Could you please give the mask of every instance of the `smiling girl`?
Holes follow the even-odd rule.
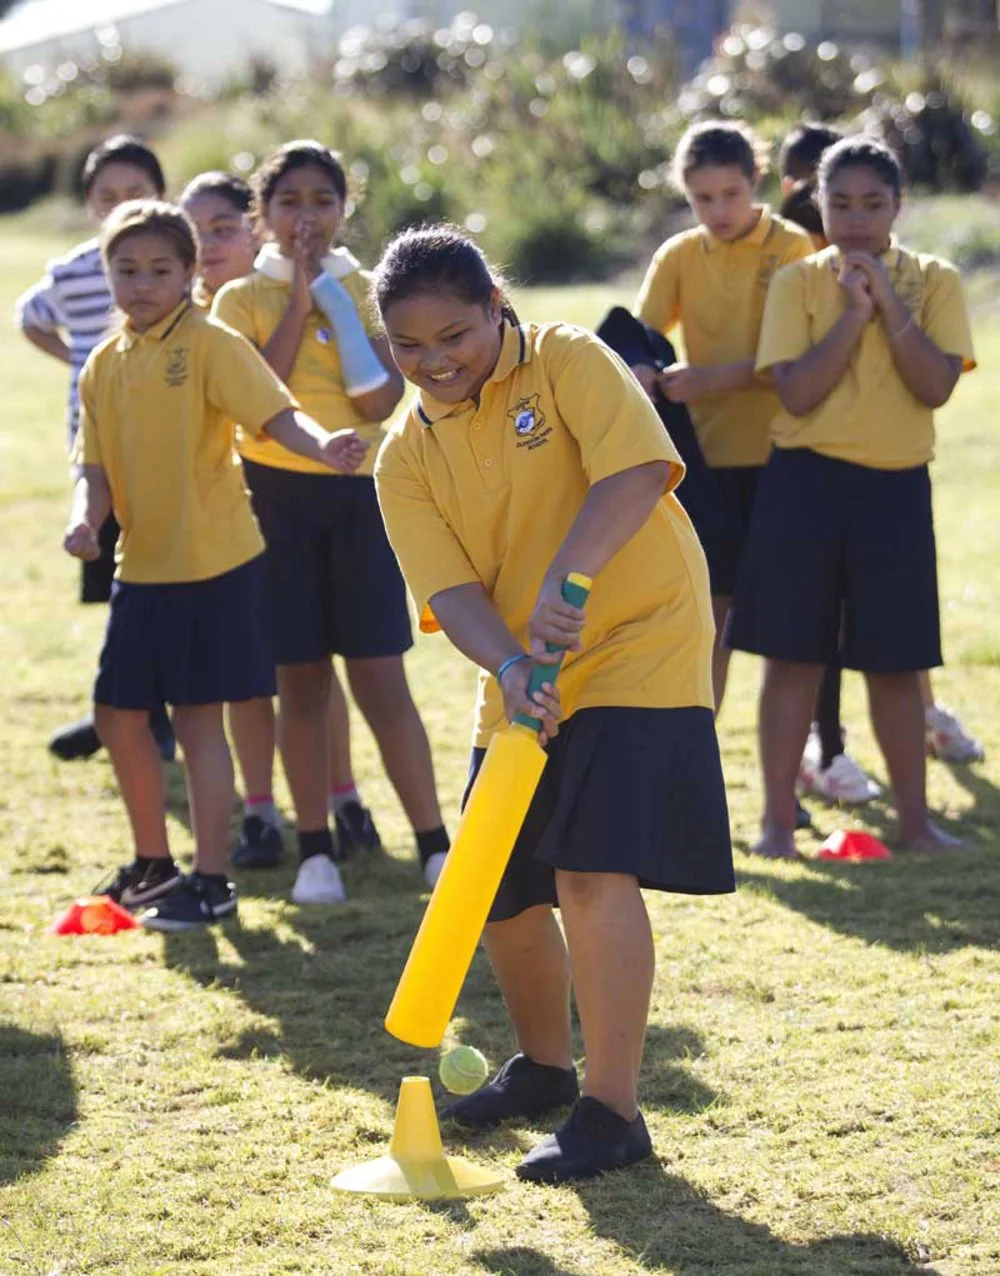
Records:
[[[121,528],[108,626],[94,693],[96,728],[111,757],[132,827],[136,855],[102,891],[131,908],[152,905],[141,920],[155,930],[182,930],[214,922],[236,911],[236,896],[224,873],[234,776],[222,721],[222,705],[274,693],[273,661],[262,603],[263,543],[246,494],[234,449],[234,419],[327,467],[352,471],[366,450],[353,430],[331,435],[295,408],[289,392],[247,342],[205,316],[189,299],[198,257],[194,227],[180,209],[156,200],[122,204],[106,221],[100,245],[115,302],[124,316],[122,330],[94,350],[80,375],[81,421],[76,458],[82,466],[64,544],[68,552],[88,562],[99,554],[99,530],[112,508]],[[147,721],[149,709],[163,699],[174,707],[175,732],[182,746],[195,844],[195,872],[182,878],[173,862],[167,840],[162,767]]]
[[[373,731],[387,771],[413,827],[426,880],[433,885],[449,845],[437,801],[429,743],[407,685],[402,656],[412,643],[403,581],[386,537],[371,475],[382,423],[399,402],[403,385],[383,338],[370,335],[367,302],[368,277],[346,249],[334,247],[345,212],[348,180],[339,159],[317,141],[289,142],[265,161],[255,179],[257,217],[266,241],[251,277],[228,284],[217,296],[212,313],[250,339],[307,411],[329,428],[355,428],[371,449],[357,476],[330,476],[323,467],[291,455],[274,441],[242,443],[244,467],[267,544],[268,598],[277,658],[282,755],[296,810],[301,862],[292,897],[299,902],[335,903],[344,897],[335,857],[381,844],[369,813],[361,807],[353,790],[340,795],[335,843],[329,827],[328,792],[331,753],[326,721],[335,678],[332,655],[343,656],[353,696]]]
[[[714,475],[726,510],[725,531],[706,540],[717,635],[713,656],[713,681],[717,709],[724,696],[729,660],[724,630],[738,573],[757,484],[770,449],[768,427],[779,406],[775,393],[755,374],[754,361],[767,286],[776,269],[813,251],[808,235],[755,201],[756,187],[766,168],[765,147],[744,125],[715,121],[692,126],[681,139],[674,159],[675,180],[686,196],[699,225],[666,241],[655,253],[636,302],[637,317],[665,335],[680,324],[688,362],[675,364],[653,378],[669,400],[687,402],[704,456]],[[637,376],[648,378],[651,370],[640,369]]]
[[[548,1183],[584,1177],[643,1159],[652,1149],[636,1095],[654,966],[653,940],[640,887],[707,895],[734,889],[725,796],[713,719],[710,668],[712,625],[705,560],[689,521],[673,493],[685,470],[653,407],[623,363],[595,335],[564,325],[519,325],[479,249],[453,227],[407,232],[391,243],[375,274],[376,296],[395,359],[419,393],[412,411],[388,436],[379,454],[375,477],[390,536],[426,630],[439,629],[481,669],[470,786],[493,733],[521,712],[538,717],[550,757],[491,910],[484,942],[516,1029],[519,1050],[490,1082],[447,1112],[465,1127],[483,1128],[512,1117],[531,1118],[578,1099],[566,1124],[536,1147],[517,1170],[521,1177]],[[532,661],[545,662],[547,642],[570,649],[557,691],[549,684],[531,701],[526,690]],[[583,1098],[579,1098],[569,1015],[571,978],[587,1049]],[[562,582],[574,570],[595,579],[586,614],[561,600]],[[552,914],[560,907],[567,940]]]
[[[819,195],[829,249],[780,272],[770,286],[757,358],[757,371],[770,374],[782,406],[771,427],[775,449],[762,478],[730,633],[731,646],[767,657],[759,725],[765,796],[762,836],[755,849],[770,857],[794,857],[794,783],[823,664],[837,658],[866,675],[872,720],[894,790],[902,848],[943,851],[959,844],[931,823],[926,805],[923,707],[918,674],[941,663],[935,546],[928,467],[934,448],[934,410],[949,400],[961,372],[974,366],[969,324],[958,273],[947,262],[900,247],[891,232],[900,208],[902,174],[896,157],[876,140],[860,137],[843,140],[824,153],[819,172]]]

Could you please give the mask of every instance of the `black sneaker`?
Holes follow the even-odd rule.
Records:
[[[651,1140],[641,1111],[631,1123],[594,1098],[584,1096],[576,1104],[567,1121],[553,1134],[548,1136],[532,1150],[516,1169],[518,1178],[538,1183],[554,1184],[597,1176],[642,1160],[652,1154]]]
[[[88,759],[100,750],[102,746],[95,727],[93,718],[89,718],[59,729],[49,740],[48,749],[55,756],[61,760],[67,761]]]
[[[488,1128],[512,1117],[533,1117],[575,1102],[580,1092],[575,1068],[565,1069],[538,1063],[522,1053],[518,1053],[502,1065],[493,1080],[444,1109],[442,1116],[470,1129]]]
[[[242,869],[272,868],[281,864],[285,853],[283,839],[279,829],[255,815],[244,817],[237,845],[232,854],[232,861],[235,866]]]
[[[813,827],[812,818],[809,812],[800,801],[796,798],[795,823],[796,830],[808,829]]]
[[[202,874],[197,871],[181,879],[170,893],[159,903],[141,916],[140,921],[145,928],[165,932],[176,932],[194,929],[213,924],[237,912],[237,898],[235,888],[232,883]]]
[[[182,875],[172,859],[141,860],[123,866],[103,880],[93,891],[94,895],[107,896],[127,909],[134,910],[145,906],[167,894],[180,882]]]
[[[335,847],[334,860],[342,862],[360,851],[377,852],[382,850],[381,840],[370,811],[359,802],[353,800],[345,803],[335,814]]]

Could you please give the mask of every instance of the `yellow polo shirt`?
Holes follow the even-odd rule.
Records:
[[[617,553],[597,578],[588,605],[582,652],[568,655],[559,682],[566,717],[579,708],[598,706],[675,707],[713,704],[710,667],[713,627],[706,564],[698,540],[673,491],[685,470],[653,407],[623,363],[592,334],[567,325],[506,327],[498,362],[476,405],[470,401],[452,407],[422,395],[388,435],[378,455],[374,476],[388,533],[427,632],[438,627],[429,606],[437,592],[479,581],[518,640],[527,646],[529,618],[545,573],[580,510],[591,484],[653,460],[671,463],[666,492],[640,531]],[[494,678],[483,672],[478,688],[476,740],[482,746],[504,722],[502,698]]]
[[[764,207],[754,231],[733,243],[722,242],[701,226],[670,238],[655,253],[636,301],[637,317],[664,334],[680,323],[688,361],[693,366],[734,363],[755,358],[768,285],[777,270],[814,252],[808,233]],[[761,384],[740,391],[710,395],[688,404],[697,436],[708,465],[716,468],[763,466],[770,451],[769,426],[781,404],[771,386]]]
[[[914,397],[896,370],[884,325],[876,314],[865,329],[842,379],[813,411],[799,418],[781,409],[771,425],[774,445],[785,448],[805,447],[830,457],[878,469],[894,470],[921,466],[932,459],[934,448],[933,410]],[[844,312],[845,300],[838,278],[841,262],[839,249],[832,247],[777,274],[768,296],[757,359],[759,372],[799,358],[824,338]],[[969,320],[958,272],[948,263],[930,255],[913,253],[895,245],[882,257],[896,290],[919,326],[943,353],[960,357],[965,371],[975,366]]]
[[[357,411],[344,386],[336,340],[326,316],[314,305],[307,319],[304,335],[287,385],[303,410],[330,432],[352,428],[371,446],[357,474],[372,475],[376,451],[384,432],[381,423],[366,422]],[[225,284],[216,295],[211,314],[247,337],[260,350],[266,346],[287,308],[293,286],[255,271],[247,277]],[[238,439],[239,451],[247,459],[260,464],[302,473],[331,475],[329,467],[292,453],[273,439],[245,437],[241,432]],[[370,274],[359,269],[338,279],[350,296],[369,334],[377,330],[368,297]]]
[[[128,326],[94,349],[80,377],[81,415],[77,461],[103,467],[110,486],[114,511],[122,530],[116,552],[117,578],[131,583],[179,583],[212,578],[236,568],[261,553],[265,546],[250,506],[235,445],[235,419],[255,433],[294,402],[287,390],[249,343],[185,300],[174,312],[141,335]]]

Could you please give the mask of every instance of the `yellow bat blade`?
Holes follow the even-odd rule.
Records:
[[[387,1031],[410,1045],[428,1048],[439,1046],[448,1025],[497,890],[546,763],[546,755],[538,743],[536,731],[515,723],[493,737],[410,953],[385,1021]]]

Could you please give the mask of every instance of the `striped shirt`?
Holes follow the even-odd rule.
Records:
[[[16,302],[16,321],[22,329],[33,328],[46,332],[63,332],[70,352],[70,378],[68,408],[69,445],[72,449],[79,423],[78,383],[80,372],[91,351],[107,334],[110,325],[113,303],[106,279],[97,240],[93,239],[79,245],[64,256],[51,260],[43,278]]]

